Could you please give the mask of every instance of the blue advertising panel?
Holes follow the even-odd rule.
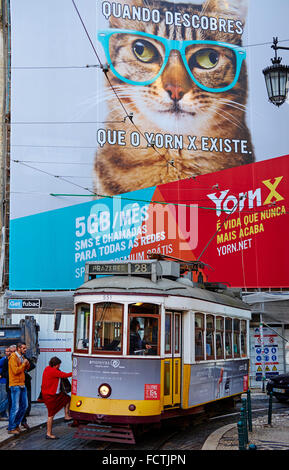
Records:
[[[84,280],[84,267],[86,261],[115,259],[122,260],[127,258],[132,250],[135,238],[141,233],[143,223],[147,218],[147,212],[150,201],[155,188],[148,188],[138,192],[136,197],[135,193],[116,198],[107,198],[70,207],[19,218],[12,220],[10,226],[11,235],[10,242],[10,290],[67,289],[73,289],[79,286]]]

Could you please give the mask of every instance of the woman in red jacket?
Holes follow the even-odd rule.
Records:
[[[52,434],[53,418],[57,412],[64,408],[65,412],[65,420],[68,421],[71,419],[69,415],[70,396],[61,391],[60,390],[60,378],[67,378],[72,376],[72,372],[68,373],[63,373],[60,369],[61,360],[57,357],[50,358],[49,365],[44,370],[42,378],[42,384],[41,388],[42,396],[44,402],[47,408],[48,412],[47,428],[46,439],[58,439],[58,437]]]

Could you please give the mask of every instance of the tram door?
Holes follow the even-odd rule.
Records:
[[[164,388],[163,392],[164,398],[164,408],[167,408],[179,406],[181,401],[181,323],[181,314],[177,312],[171,312],[167,311],[165,315],[165,357],[163,367],[163,384]]]

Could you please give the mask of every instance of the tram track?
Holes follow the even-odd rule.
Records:
[[[204,414],[192,420],[191,424],[182,429],[163,431],[159,433],[157,438],[153,438],[145,434],[142,440],[134,445],[131,449],[144,451],[149,450],[155,451],[168,450],[200,450],[209,435],[221,426],[224,425],[237,423],[237,417],[240,416],[240,409],[234,412],[218,414],[211,416]],[[258,407],[256,408],[252,408],[252,417],[265,416],[268,411],[268,407]],[[275,404],[273,407],[272,412],[283,412],[287,409],[289,413],[288,407]],[[117,446],[111,443],[102,448],[105,450],[118,450],[123,449],[123,446]],[[277,450],[279,444],[272,442],[272,446],[275,446]],[[241,408],[240,403],[238,408]],[[222,421],[220,426],[220,420]]]
[[[216,410],[210,410],[210,414],[205,412],[201,414],[193,416],[188,421],[177,420],[167,420],[160,429],[150,429],[139,437],[134,445],[130,445],[103,441],[86,441],[82,439],[74,439],[75,430],[63,422],[55,423],[55,433],[61,438],[55,442],[48,441],[43,438],[45,434],[45,425],[42,426],[18,437],[14,440],[10,440],[1,445],[1,450],[39,450],[43,449],[52,450],[89,450],[105,452],[122,451],[148,451],[157,452],[178,450],[178,451],[201,450],[204,443],[210,435],[212,433],[223,426],[230,424],[236,424],[240,415],[241,402],[237,402],[235,407],[227,410],[222,409]],[[252,405],[252,415],[253,419],[264,416],[268,413],[268,407],[261,405],[265,405],[264,400],[262,404],[256,400]],[[289,412],[289,407],[278,403],[273,403],[273,413],[279,413]],[[277,450],[281,443],[271,441],[272,448]],[[264,441],[264,447],[268,444]]]

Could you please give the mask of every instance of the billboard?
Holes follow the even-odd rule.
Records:
[[[289,168],[287,155],[282,157],[170,183],[95,201],[11,220],[10,250],[10,289],[30,290],[39,289],[74,289],[83,282],[85,262],[101,260],[145,260],[152,254],[159,254],[187,260],[201,260],[206,266],[202,273],[207,281],[228,283],[232,287],[287,287],[289,275],[288,261],[289,249],[286,235],[288,228]]]
[[[117,2],[93,0],[31,1],[11,0],[12,80],[11,112],[10,289],[73,289],[82,282],[85,261],[97,259],[145,259],[153,250],[186,259],[200,259],[210,266],[204,274],[211,280],[229,280],[234,286],[261,287],[288,286],[288,273],[285,264],[287,246],[282,236],[288,224],[286,205],[286,183],[288,179],[288,102],[279,109],[267,102],[262,69],[270,64],[272,37],[278,33],[280,42],[287,40],[287,15],[289,7],[282,1],[209,0],[201,1],[121,0]],[[270,209],[283,212],[275,217]]]

